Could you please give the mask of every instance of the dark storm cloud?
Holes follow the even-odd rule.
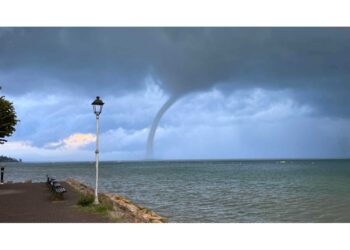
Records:
[[[134,88],[147,74],[148,66],[142,50],[137,48],[143,43],[133,44],[133,40],[138,41],[142,38],[146,39],[143,31],[120,29],[116,30],[108,29],[82,29],[46,28],[30,28],[26,29],[16,29],[1,36],[0,56],[0,68],[3,74],[15,79],[14,83],[9,85],[10,90],[16,92],[39,91],[38,87],[51,89],[53,84],[63,88],[68,86],[79,91],[101,88],[111,90],[115,85],[115,89],[125,89]]]
[[[100,93],[111,93],[139,88],[147,76],[153,77],[171,96],[181,96],[190,92],[206,90],[216,85],[233,90],[258,87],[268,89],[291,89],[298,101],[312,103],[320,113],[325,112],[329,115],[350,116],[350,105],[347,95],[349,89],[350,49],[350,28],[344,28],[22,28],[7,29],[3,28],[0,34],[0,80],[6,91],[11,94],[35,91],[55,91],[67,89],[81,93],[99,89]]]

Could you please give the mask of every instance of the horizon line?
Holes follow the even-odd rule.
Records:
[[[115,163],[124,162],[189,162],[212,161],[309,161],[342,160],[350,160],[350,158],[345,158],[338,157],[340,158],[236,158],[208,159],[150,159],[128,160],[100,160],[100,163],[107,162],[117,162]],[[69,160],[67,161],[28,161],[16,162],[19,163],[92,163],[96,162],[93,160]],[[11,163],[9,162],[1,162],[4,163]]]

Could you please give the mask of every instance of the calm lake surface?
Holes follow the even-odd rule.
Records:
[[[100,191],[120,194],[143,206],[147,207],[168,218],[170,222],[350,222],[350,160],[275,160],[273,161],[174,161],[120,162],[103,162],[100,166]],[[94,163],[25,163],[19,164],[1,163],[6,166],[5,173],[5,181],[22,181],[30,179],[36,182],[44,182],[47,174],[60,180],[74,178],[92,186],[94,185],[95,171]]]

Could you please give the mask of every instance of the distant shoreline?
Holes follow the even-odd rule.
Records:
[[[179,160],[175,159],[170,159],[166,160],[166,159],[143,160],[103,160],[99,163],[129,163],[146,162],[150,163],[155,162],[155,163],[160,162],[202,162],[206,161],[215,162],[251,162],[264,161],[268,162],[277,161],[287,161],[285,162],[292,161],[343,161],[350,160],[350,158],[273,158],[269,159],[183,159]],[[69,163],[87,163],[94,164],[96,161],[78,161],[72,160],[74,161],[27,161],[23,163],[36,164],[53,164],[60,163],[58,164]],[[12,162],[22,163],[17,160]],[[1,164],[1,159],[0,162]]]
[[[5,156],[0,156],[0,163],[13,162],[22,162],[22,161],[21,159],[17,160],[17,159]]]

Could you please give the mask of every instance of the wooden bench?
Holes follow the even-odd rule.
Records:
[[[63,194],[66,192],[67,192],[65,188],[61,186],[61,184],[54,178],[52,178],[47,175],[47,184],[50,189],[55,195],[56,197],[63,198]]]

